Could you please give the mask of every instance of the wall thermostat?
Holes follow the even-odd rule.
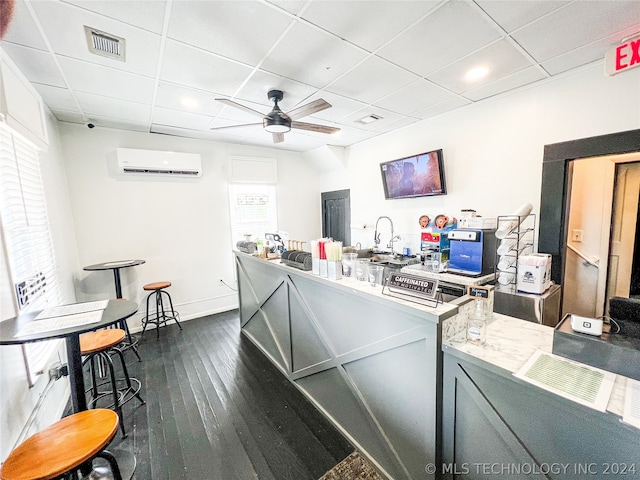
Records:
[[[598,336],[602,335],[603,328],[603,320],[599,319],[584,317],[571,314],[571,329],[577,332]]]

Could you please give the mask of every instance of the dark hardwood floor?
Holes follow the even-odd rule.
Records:
[[[108,449],[133,453],[137,461],[134,480],[216,480],[244,480],[248,479],[291,480],[317,479],[355,449],[284,377],[240,331],[238,312],[233,311],[182,322],[182,332],[174,325],[161,328],[159,341],[154,330],[146,332],[139,346],[142,363],[130,351],[125,354],[130,375],[142,381],[141,393],[147,404],[141,406],[135,398],[125,405],[123,414],[128,437],[124,439],[118,434]]]

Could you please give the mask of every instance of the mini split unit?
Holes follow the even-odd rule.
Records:
[[[171,175],[197,177],[202,176],[202,164],[200,154],[196,154],[176,152],[156,151],[136,149],[120,148],[116,149],[117,157],[118,170],[120,174],[156,175]]]

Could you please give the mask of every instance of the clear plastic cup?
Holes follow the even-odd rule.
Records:
[[[360,281],[364,281],[367,280],[367,267],[370,263],[368,259],[357,259],[355,262],[355,278]]]
[[[384,266],[380,265],[370,264],[368,267],[367,273],[369,282],[372,287],[379,286],[377,285],[382,285],[383,281],[384,273]]]
[[[355,276],[354,272],[355,270],[355,262],[357,258],[357,253],[342,253],[342,262],[343,276],[349,278]]]

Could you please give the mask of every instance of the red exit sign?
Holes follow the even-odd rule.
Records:
[[[631,39],[629,39],[607,52],[605,58],[605,73],[608,75],[613,75],[632,68],[640,66],[640,35]]]

